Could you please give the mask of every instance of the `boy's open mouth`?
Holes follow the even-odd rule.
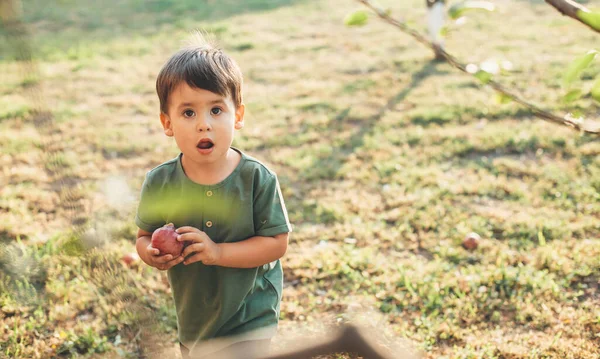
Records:
[[[202,149],[209,149],[213,147],[214,146],[213,142],[209,139],[203,139],[198,143],[197,148]]]

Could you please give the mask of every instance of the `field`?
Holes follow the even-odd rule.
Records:
[[[273,344],[274,350],[307,343],[345,322],[361,324],[392,349],[410,347],[427,358],[464,359],[487,358],[597,359],[600,355],[600,138],[540,120],[517,104],[498,104],[493,91],[445,63],[432,61],[432,51],[372,15],[365,27],[345,27],[344,16],[362,6],[356,1],[275,0],[267,1],[119,0],[111,7],[100,2],[63,0],[51,6],[40,0],[24,0],[24,19],[29,29],[34,62],[16,61],[18,45],[2,29],[0,43],[0,357],[15,358],[178,358],[175,312],[165,274],[138,262],[126,266],[121,257],[135,251],[135,210],[145,172],[179,153],[173,141],[162,133],[154,81],[160,67],[196,27],[210,31],[241,66],[245,79],[246,125],[233,144],[277,171],[294,231],[283,262],[285,281],[279,333]],[[545,109],[561,115],[571,112],[600,120],[600,105],[587,96],[569,104],[563,101],[562,75],[570,62],[598,45],[598,35],[540,1],[498,1],[496,12],[470,12],[464,25],[452,27],[445,49],[465,62],[509,61],[513,67],[494,78]],[[425,0],[380,1],[394,16],[425,32]],[[600,73],[598,58],[575,85],[588,89]],[[481,235],[480,247],[470,252],[460,245],[470,231]],[[356,358],[340,352],[327,358]]]

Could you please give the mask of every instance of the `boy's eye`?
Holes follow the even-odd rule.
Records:
[[[192,110],[188,110],[190,109],[183,111],[183,115],[186,117],[193,117],[195,114],[196,113]]]
[[[214,115],[218,115],[223,111],[220,108],[216,107],[211,109],[211,113]]]

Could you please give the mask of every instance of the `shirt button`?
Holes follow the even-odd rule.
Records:
[[[213,194],[213,192],[209,190],[209,191],[206,192],[206,196],[211,197]]]
[[[211,221],[207,221],[206,224],[206,226],[210,228],[211,226],[212,228],[213,223]]]

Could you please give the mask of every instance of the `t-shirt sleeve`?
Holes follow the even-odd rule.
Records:
[[[275,175],[269,174],[257,190],[254,200],[254,218],[255,234],[259,236],[274,236],[278,234],[287,233],[292,231],[278,181]]]
[[[157,200],[157,193],[154,192],[150,184],[149,176],[146,176],[144,183],[143,183],[135,220],[136,225],[141,229],[148,232],[152,232],[156,229],[164,225],[164,219],[162,213],[160,213],[160,207]]]

